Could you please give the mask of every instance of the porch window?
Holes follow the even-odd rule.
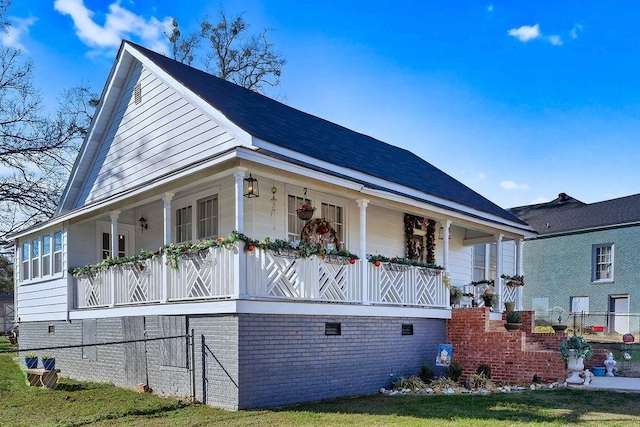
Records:
[[[336,233],[336,236],[342,244],[344,240],[344,226],[343,207],[341,206],[326,203],[322,203],[321,208],[321,217],[326,220],[331,222]]]
[[[47,235],[42,237],[42,276],[46,276],[51,274],[51,235]]]
[[[212,239],[218,237],[218,196],[217,195],[202,199],[197,201],[197,209],[198,239]]]
[[[31,251],[30,249],[31,245],[29,241],[22,243],[22,267],[21,276],[22,280],[29,280],[30,276],[30,255]]]
[[[39,263],[40,265],[40,245],[39,239],[35,239],[32,241],[31,252],[31,274],[32,278],[37,278],[40,274]]]
[[[111,234],[102,232],[102,259],[106,259],[111,257]],[[126,256],[126,239],[125,235],[119,234],[118,242],[118,246],[117,257],[121,258]]]
[[[614,251],[613,244],[602,244],[600,245],[594,245],[592,249],[592,281],[613,281]]]
[[[176,210],[176,242],[179,243],[187,242],[192,240],[192,206],[190,205]]]
[[[54,233],[53,256],[53,270],[54,274],[62,272],[62,231],[57,231],[59,232]]]
[[[473,246],[473,250],[472,254],[473,260],[473,281],[488,280],[495,280],[496,272],[496,244],[481,244]]]
[[[288,211],[287,216],[288,220],[287,237],[288,241],[299,241],[303,229],[306,223],[306,221],[299,219],[297,215],[296,211],[304,202],[304,198],[290,195],[288,197]]]

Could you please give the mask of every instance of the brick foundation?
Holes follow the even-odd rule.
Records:
[[[453,344],[453,359],[458,361],[463,367],[463,379],[476,372],[478,365],[484,363],[491,367],[491,378],[498,381],[513,382],[529,382],[536,376],[542,381],[563,381],[566,377],[566,367],[558,349],[560,342],[566,339],[566,335],[552,333],[534,334],[534,311],[521,311],[523,323],[522,330],[515,333],[507,332],[503,325],[504,321],[491,321],[489,308],[458,308],[452,310],[452,317],[447,326],[447,338],[449,343]]]

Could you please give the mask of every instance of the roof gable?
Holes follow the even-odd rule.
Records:
[[[356,171],[442,199],[446,200],[520,224],[524,223],[519,219],[424,160],[407,150],[399,148],[280,103],[272,99],[178,62],[133,43],[124,42],[132,46],[169,75],[221,113],[232,122],[255,138],[252,144],[259,146],[260,140],[350,170]]]

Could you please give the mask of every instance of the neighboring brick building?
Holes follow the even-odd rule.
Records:
[[[539,312],[559,307],[563,309],[565,318],[571,313],[589,313],[595,322],[606,324],[611,332],[625,333],[638,331],[637,321],[628,313],[637,312],[640,301],[640,270],[637,265],[640,260],[640,194],[591,204],[583,203],[561,192],[557,199],[547,203],[512,208],[510,211],[529,224],[539,233],[537,237],[526,239],[523,245],[523,271],[526,277],[526,285],[523,291],[523,308],[531,308]]]

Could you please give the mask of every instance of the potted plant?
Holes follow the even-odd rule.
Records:
[[[580,372],[584,369],[584,358],[590,359],[592,357],[593,353],[591,345],[581,336],[574,335],[561,343],[559,347],[562,359],[567,362],[567,368],[571,371],[571,375],[566,379],[567,383],[574,384],[582,384],[583,380],[579,376]]]
[[[25,364],[28,369],[37,369],[38,365],[38,359],[37,354],[33,353],[28,353],[26,354],[25,355]]]
[[[506,317],[506,322],[504,325],[506,329],[510,332],[516,332],[520,330],[522,325],[522,318],[520,312],[515,310],[508,313]]]
[[[42,356],[42,360],[43,368],[46,370],[54,370],[55,368],[55,356],[45,354]]]
[[[452,306],[458,304],[460,301],[463,295],[462,289],[458,287],[454,286],[450,286],[449,288],[450,294],[450,302]]]
[[[495,304],[493,303],[497,303],[497,295],[492,288],[486,288],[483,292],[481,296],[484,301],[484,306],[490,308]]]
[[[509,313],[515,310],[515,302],[513,301],[506,301],[504,302],[505,310],[508,314]]]

